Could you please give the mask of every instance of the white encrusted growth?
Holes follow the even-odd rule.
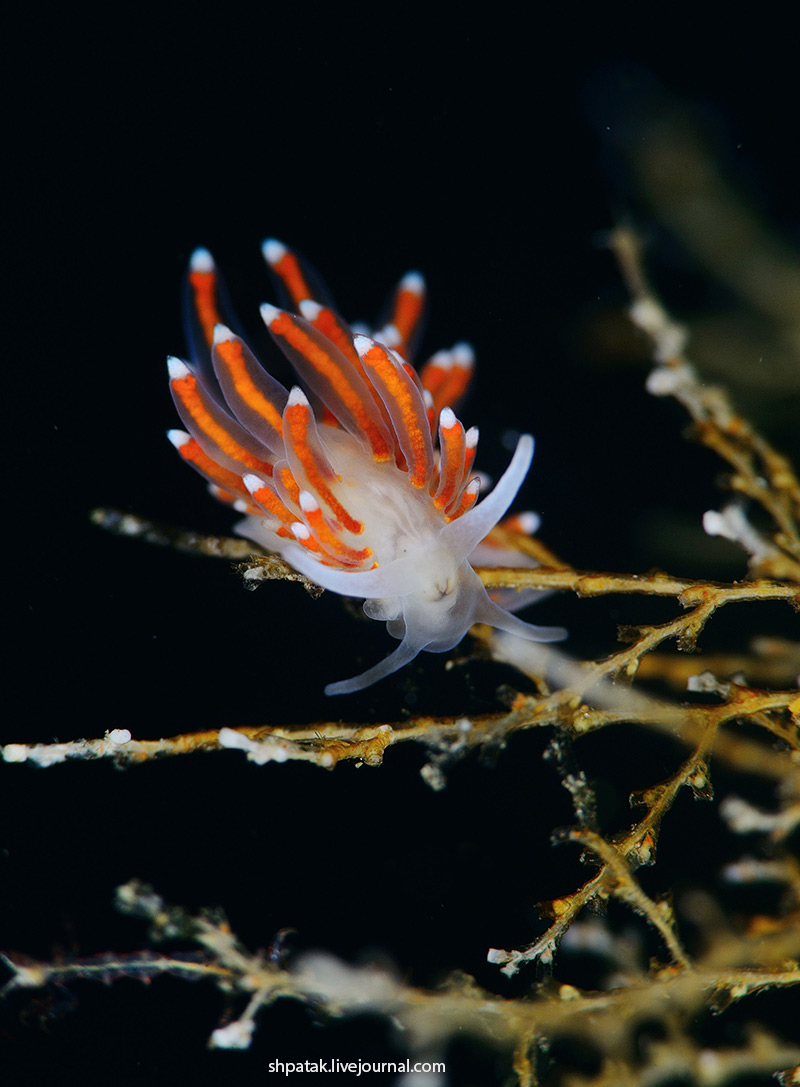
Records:
[[[92,753],[88,749],[88,741],[77,741],[73,743],[25,745],[12,743],[1,749],[4,761],[20,763],[28,761],[42,767],[47,767],[64,762],[71,757],[80,757],[82,750],[86,748],[86,757],[92,757]]]
[[[694,693],[715,693],[726,699],[730,693],[732,683],[721,681],[711,672],[707,670],[706,671],[687,677],[687,690]]]
[[[374,965],[352,966],[325,952],[311,952],[300,957],[292,970],[297,987],[306,994],[318,998],[343,1011],[361,1009],[385,1010],[391,1006],[400,991],[397,980],[385,969]]]
[[[228,728],[223,728],[219,730],[218,739],[221,747],[241,750],[247,753],[248,760],[260,765],[270,762],[286,762],[290,756],[286,745],[273,740],[265,741],[257,741],[238,731]]]
[[[727,882],[741,884],[759,882],[788,882],[791,878],[791,866],[784,860],[768,860],[752,857],[743,857],[736,861],[725,865],[722,870],[722,876]]]
[[[446,777],[440,766],[434,762],[428,762],[420,770],[420,775],[425,782],[433,791],[438,792],[444,790],[447,784]]]
[[[740,503],[732,502],[725,506],[722,511],[710,510],[703,514],[703,528],[707,535],[714,536],[721,536],[738,544],[750,555],[750,566],[757,566],[767,561],[781,557],[781,552],[756,529],[750,524]]]
[[[130,742],[132,738],[131,732],[127,729],[112,729],[106,733],[106,739],[116,745],[121,746]]]
[[[676,364],[668,365],[659,365],[651,371],[646,380],[646,389],[651,395],[660,396],[673,396],[678,399],[690,395],[697,382],[697,376],[695,371],[689,363],[682,361]]]
[[[84,739],[61,743],[28,745],[17,743],[11,743],[0,748],[0,757],[7,763],[21,763],[28,762],[43,768],[59,764],[71,759],[91,759],[115,756],[121,748],[131,745],[137,746],[128,729],[113,729],[105,733],[102,739],[86,740]]]
[[[800,803],[793,804],[782,810],[775,812],[768,812],[755,807],[746,800],[736,795],[729,795],[720,805],[720,814],[733,832],[742,834],[758,832],[770,834],[773,839],[782,839],[792,832],[796,826],[800,824]]]
[[[17,743],[9,743],[2,748],[2,756],[5,762],[10,763],[22,763],[28,760],[30,749],[27,745]]]
[[[685,348],[688,336],[686,329],[672,320],[660,304],[653,297],[643,297],[634,302],[629,309],[629,314],[633,322],[653,339],[655,347],[654,357],[658,363],[665,363],[669,360],[678,359]]]
[[[251,1019],[242,1018],[229,1023],[222,1027],[216,1028],[212,1033],[209,1042],[211,1048],[238,1050],[249,1049],[255,1028],[255,1022]]]

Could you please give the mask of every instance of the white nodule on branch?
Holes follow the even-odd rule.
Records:
[[[63,762],[68,758],[76,756],[76,749],[87,741],[78,741],[75,743],[26,745],[17,743],[6,744],[0,751],[4,762],[15,763],[31,762],[42,767],[47,767]]]
[[[734,883],[775,882],[791,882],[791,867],[786,861],[778,860],[767,860],[751,857],[744,857],[739,860],[725,865],[722,870],[722,876],[727,882]]]
[[[672,320],[666,312],[654,298],[642,297],[630,306],[629,314],[633,323],[653,339],[655,347],[654,357],[659,364],[680,357],[685,348],[688,336],[684,328]]]
[[[255,1027],[254,1021],[249,1019],[239,1019],[213,1030],[209,1043],[212,1048],[236,1050],[243,1050],[250,1047]]]
[[[265,741],[257,741],[238,731],[228,728],[223,728],[219,730],[218,739],[220,746],[225,748],[242,750],[246,752],[249,760],[258,764],[264,764],[268,762],[285,762],[289,757],[289,752],[285,746],[273,740]]]
[[[743,834],[756,832],[769,833],[773,838],[780,839],[791,833],[800,822],[800,804],[795,804],[776,812],[768,812],[757,808],[741,797],[730,795],[723,800],[720,806],[720,814],[733,832]]]
[[[731,687],[731,682],[720,681],[712,672],[707,670],[703,672],[687,677],[687,690],[691,692],[714,693],[726,699],[730,693]]]
[[[710,510],[703,514],[703,528],[707,535],[723,537],[740,545],[751,557],[751,563],[757,565],[765,561],[780,556],[778,549],[761,535],[749,522],[741,506],[736,503],[728,503],[722,511]]]
[[[0,758],[7,763],[20,763],[29,762],[44,768],[63,763],[69,759],[92,759],[113,756],[117,749],[133,742],[129,729],[113,729],[105,733],[102,739],[88,740],[84,739],[61,743],[28,745],[17,743],[10,743],[0,748]]]
[[[307,994],[331,1003],[343,1009],[371,1009],[380,1010],[389,1008],[395,1000],[399,991],[398,981],[386,969],[374,965],[352,966],[325,952],[313,952],[301,956],[292,972],[298,987]]]
[[[696,374],[693,368],[686,362],[671,365],[659,365],[651,371],[646,381],[646,390],[653,396],[675,396],[680,400],[680,394],[687,394],[696,383]]]

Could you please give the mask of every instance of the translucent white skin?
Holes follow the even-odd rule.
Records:
[[[454,648],[475,622],[482,622],[530,641],[550,642],[563,639],[567,632],[561,627],[539,627],[524,622],[492,601],[470,563],[469,556],[505,514],[525,478],[532,460],[534,445],[531,435],[521,435],[511,463],[489,496],[459,518],[447,523],[425,489],[417,490],[410,483],[408,474],[388,463],[378,464],[367,455],[362,444],[344,430],[325,428],[324,443],[332,465],[339,479],[334,487],[338,499],[365,527],[363,535],[343,534],[354,547],[371,547],[377,567],[364,571],[351,571],[324,565],[298,543],[277,535],[259,518],[251,516],[236,524],[237,533],[281,554],[291,566],[321,586],[342,595],[365,598],[364,611],[371,618],[386,622],[388,632],[402,643],[382,661],[357,676],[326,686],[327,695],[352,693],[369,686],[411,661],[420,651],[441,652]]]

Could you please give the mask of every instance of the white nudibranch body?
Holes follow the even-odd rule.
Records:
[[[383,622],[400,644],[387,658],[357,676],[325,687],[327,694],[349,693],[368,686],[411,661],[422,649],[439,653],[454,648],[476,621],[537,641],[563,639],[565,631],[526,624],[490,598],[469,561],[477,547],[485,554],[488,534],[507,511],[527,473],[533,454],[533,438],[521,435],[511,463],[488,497],[476,504],[478,479],[470,475],[478,431],[466,431],[451,409],[466,390],[472,371],[472,352],[465,344],[435,355],[416,373],[407,360],[423,306],[424,284],[417,272],[404,277],[394,294],[391,323],[371,336],[357,334],[308,287],[317,277],[284,245],[272,240],[264,244],[265,259],[301,317],[265,304],[262,319],[304,383],[288,391],[263,369],[241,339],[220,321],[218,276],[207,251],[194,254],[189,272],[189,339],[193,346],[194,366],[170,359],[171,386],[177,408],[189,432],[174,431],[169,435],[183,456],[210,481],[213,494],[246,514],[235,531],[282,556],[296,570],[332,592],[365,599],[364,612]]]

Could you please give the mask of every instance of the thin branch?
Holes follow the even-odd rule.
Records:
[[[48,964],[4,957],[13,974],[3,992],[90,980],[112,981],[123,977],[150,979],[167,973],[184,980],[204,978],[248,1000],[240,1017],[215,1029],[209,1044],[244,1049],[251,1043],[257,1013],[279,997],[292,997],[315,1008],[316,1013],[336,1017],[368,1011],[389,1016],[406,1030],[404,1036],[413,1051],[425,1051],[456,1033],[473,1032],[516,1049],[538,1036],[577,1032],[592,1040],[609,1057],[626,1052],[634,1026],[648,1017],[690,1020],[700,1008],[716,1001],[729,1003],[770,988],[788,988],[800,985],[800,969],[792,959],[800,955],[800,927],[793,926],[768,936],[730,938],[691,968],[666,967],[631,979],[629,985],[606,992],[583,992],[570,985],[526,999],[506,999],[489,994],[461,975],[436,992],[405,985],[384,967],[352,967],[324,953],[308,953],[288,965],[261,954],[252,954],[239,943],[226,924],[210,914],[193,915],[167,904],[148,887],[135,881],[118,889],[119,907],[151,922],[154,939],[191,939],[203,948],[203,959],[187,962],[187,957],[145,952]]]
[[[657,395],[671,395],[685,407],[694,422],[694,436],[728,463],[734,471],[727,484],[734,490],[756,502],[769,514],[775,525],[773,544],[782,555],[760,565],[760,573],[800,582],[800,483],[788,460],[780,454],[736,412],[724,389],[701,382],[684,354],[686,331],[671,319],[648,282],[643,269],[640,241],[633,231],[620,226],[611,233],[611,247],[616,256],[633,301],[630,311],[632,321],[652,339],[656,367],[648,379],[648,390]]]

